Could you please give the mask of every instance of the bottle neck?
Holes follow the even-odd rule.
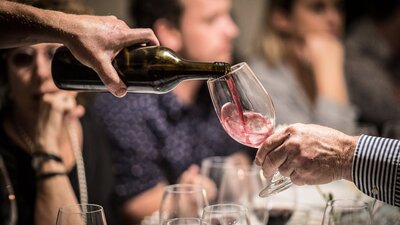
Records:
[[[186,77],[194,79],[202,80],[211,79],[215,79],[223,76],[230,72],[230,64],[222,62],[196,62],[192,61],[182,60],[180,64],[182,68],[181,73]],[[176,72],[180,73],[179,70]]]

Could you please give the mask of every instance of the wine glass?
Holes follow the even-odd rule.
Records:
[[[167,220],[166,225],[201,225],[202,223],[201,219],[199,218],[175,218],[173,219]]]
[[[395,206],[390,205],[380,201],[378,201],[373,208],[373,224],[386,225],[400,225],[400,208]]]
[[[203,208],[208,205],[204,189],[200,185],[184,184],[176,184],[174,185],[170,185],[165,188],[162,199],[160,207],[160,224],[165,225],[168,220],[176,218],[200,218]]]
[[[212,193],[214,196],[210,196],[208,192],[206,194],[210,204],[214,204],[218,203],[218,199],[220,198],[220,190],[222,181],[226,178],[226,171],[229,171],[238,167],[243,167],[249,165],[244,165],[243,162],[237,160],[233,157],[225,156],[211,156],[213,157],[208,157],[202,160],[201,165],[201,174],[203,178],[202,182],[206,183],[206,182],[210,181],[214,183],[216,188],[216,193]]]
[[[372,225],[372,221],[370,209],[367,203],[359,200],[340,199],[338,200],[332,200],[327,203],[324,214],[322,225],[346,225],[350,224],[355,225]]]
[[[104,213],[103,207],[99,205],[91,204],[76,204],[72,205],[68,205],[60,208],[57,216],[56,225],[107,225]]]
[[[295,187],[291,187],[284,192],[278,193],[272,196],[268,197],[267,208],[269,212],[269,217],[267,225],[283,225],[288,224],[294,214],[296,210],[297,202],[297,195]]]
[[[225,175],[221,183],[220,192],[219,203],[235,203],[243,205],[248,208],[249,212],[249,217],[251,225],[266,225],[268,218],[267,199],[259,197],[258,193],[262,189],[263,185],[262,172],[258,167],[250,165],[246,167],[240,166],[231,168],[226,170]]]
[[[269,95],[250,68],[246,63],[240,63],[231,67],[231,72],[224,76],[217,79],[211,79],[207,81],[210,94],[215,110],[222,125],[226,132],[234,139],[240,143],[248,146],[256,148],[260,147],[265,140],[272,134],[275,124],[275,112],[273,102]],[[280,171],[276,171],[268,186],[261,191],[259,195],[265,197],[277,193],[290,187],[292,183],[289,178],[281,176]]]
[[[247,208],[241,205],[235,204],[214,204],[216,205],[211,205],[204,208],[203,213],[201,218],[204,223],[208,225],[250,225],[247,212]]]
[[[0,210],[0,225],[14,225],[16,224],[17,216],[17,210],[16,201],[12,186],[10,181],[2,158],[0,154]]]

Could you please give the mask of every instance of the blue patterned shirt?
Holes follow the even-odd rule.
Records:
[[[354,158],[352,168],[352,172],[353,180],[357,187],[363,192],[372,197],[392,205],[400,206],[400,141],[398,140],[362,135],[359,140],[354,154]]]
[[[246,148],[229,137],[222,128],[212,105],[206,85],[200,91],[196,103],[189,108],[182,106],[173,94],[158,95],[152,94],[129,94],[123,98],[116,98],[109,94],[101,94],[95,99],[93,108],[104,123],[115,149],[113,149],[116,175],[116,191],[123,202],[153,187],[162,180],[169,183],[175,183],[181,174],[192,164],[200,164],[202,159],[211,156],[224,156]]]

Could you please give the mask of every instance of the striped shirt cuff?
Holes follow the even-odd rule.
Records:
[[[352,173],[353,181],[360,190],[366,194],[372,197],[392,205],[400,206],[400,144],[399,140],[362,135],[357,143],[352,166]]]

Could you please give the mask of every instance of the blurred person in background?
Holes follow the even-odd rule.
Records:
[[[348,82],[350,99],[355,105],[359,112],[359,121],[363,123],[369,123],[375,125],[378,129],[382,131],[384,123],[388,121],[396,120],[400,121],[400,40],[399,36],[400,28],[400,1],[396,0],[386,0],[380,1],[374,0],[370,0],[366,2],[369,8],[367,16],[361,19],[350,28],[350,32],[346,41],[346,77]]]
[[[249,62],[251,67],[273,99],[277,117],[277,124],[289,124],[298,122],[307,123],[315,123],[330,126],[345,132],[353,132],[355,124],[355,113],[349,102],[344,74],[344,50],[341,41],[343,27],[342,0],[271,0],[267,2],[264,14],[265,16],[258,48],[259,52]]]
[[[116,191],[121,202],[122,210],[130,223],[137,223],[159,209],[163,191],[168,184],[181,183],[200,183],[202,179],[199,173],[199,165],[204,158],[211,156],[226,156],[244,149],[244,146],[237,143],[227,135],[220,124],[212,105],[205,81],[186,81],[181,83],[170,93],[164,95],[144,94],[128,94],[124,99],[117,99],[109,94],[102,94],[95,99],[93,109],[102,118],[112,142],[115,156],[116,176],[117,182]],[[162,46],[168,47],[186,59],[200,61],[212,61],[232,62],[233,39],[238,35],[238,28],[230,16],[231,0],[147,0],[132,2],[131,12],[137,27],[149,27],[153,29]],[[213,184],[205,185],[207,195],[215,193],[215,188]]]
[[[55,225],[58,209],[62,206],[86,201],[103,206],[107,216],[108,224],[114,224],[111,203],[113,186],[112,167],[108,142],[101,128],[89,115],[85,115],[85,110],[77,101],[77,93],[58,90],[52,80],[51,71],[51,62],[54,52],[62,44],[50,43],[38,44],[1,50],[0,66],[1,98],[0,116],[1,120],[0,137],[0,153],[4,160],[16,197],[18,212],[17,225]],[[77,1],[65,0],[38,0],[28,2],[36,7],[78,14],[91,12]]]

